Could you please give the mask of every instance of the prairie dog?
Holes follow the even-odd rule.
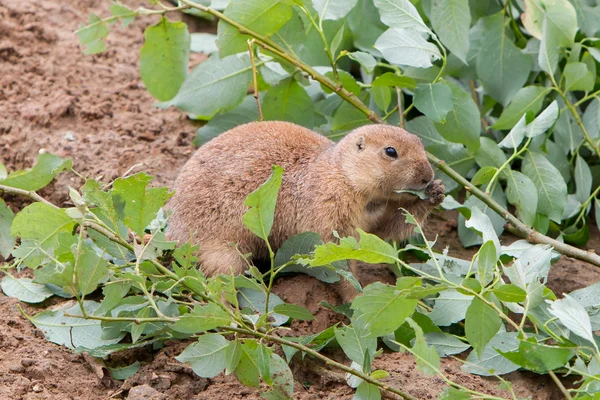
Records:
[[[337,231],[340,236],[356,235],[356,227],[386,239],[402,241],[411,235],[414,227],[406,224],[401,206],[407,209],[422,223],[432,209],[444,200],[444,187],[440,180],[433,181],[434,174],[419,138],[398,127],[383,125],[368,125],[355,129],[337,143],[308,129],[291,123],[273,121],[244,124],[224,133],[200,147],[184,166],[174,185],[175,193],[168,206],[173,212],[168,228],[170,239],[186,241],[193,237],[200,246],[199,256],[202,269],[207,275],[235,272],[242,273],[248,266],[241,254],[251,253],[254,260],[268,260],[268,252],[264,242],[243,225],[242,218],[248,208],[243,204],[246,197],[268,179],[273,164],[285,168],[269,239],[274,251],[287,239],[296,234],[307,231],[317,232],[325,241],[335,240],[333,232]],[[412,195],[394,193],[401,189],[425,190],[430,197],[424,201]],[[238,249],[230,244],[237,243]]]

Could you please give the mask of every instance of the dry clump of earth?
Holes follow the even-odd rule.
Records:
[[[192,153],[191,141],[198,127],[176,110],[159,110],[139,79],[138,56],[145,27],[156,22],[151,18],[139,18],[127,28],[115,27],[108,39],[108,50],[98,55],[84,57],[73,32],[92,13],[108,15],[109,2],[98,0],[42,0],[34,2],[1,0],[0,7],[0,161],[10,170],[30,167],[40,151],[73,158],[74,168],[83,175],[109,181],[132,169],[155,175],[155,185],[171,186],[180,168]],[[114,354],[104,361],[72,352],[45,340],[42,334],[19,313],[17,301],[0,293],[0,399],[194,399],[228,400],[260,398],[257,390],[243,386],[232,376],[219,375],[213,379],[202,379],[174,359],[189,343],[172,342],[159,349],[145,348]],[[296,335],[317,332],[343,319],[338,315],[318,304],[322,299],[334,304],[339,301],[327,285],[310,277],[297,275],[279,278],[274,291],[287,302],[303,305],[316,315],[316,321],[296,323],[292,326]],[[292,363],[296,399],[350,399],[354,391],[345,384],[344,375],[314,361]],[[435,399],[445,386],[441,378],[425,376],[417,370],[414,359],[407,354],[386,352],[375,360],[375,368],[387,370],[391,375],[385,381],[421,399]],[[600,281],[600,273],[590,265],[564,257],[551,270],[549,286],[557,293],[567,292]],[[512,382],[517,396],[538,399],[560,399],[560,394],[552,382],[545,377],[524,372],[515,372],[505,377]],[[471,257],[475,251],[462,248],[457,238],[455,213],[448,212],[431,217],[428,230],[439,234],[438,247],[450,246],[452,256]],[[500,389],[498,381],[464,373],[457,360],[443,359],[442,370],[449,378],[471,389],[503,397],[509,393]],[[40,193],[59,206],[65,204],[68,185],[77,187],[82,182],[72,174],[66,174]],[[140,360],[142,367],[138,373],[124,381],[112,380],[106,368],[125,366]],[[63,300],[51,299],[37,306],[21,304],[27,314],[35,314]],[[364,276],[389,282],[393,279],[385,270],[371,268]],[[9,196],[6,200],[16,211],[27,203],[24,199]],[[594,230],[589,248],[600,248],[600,235]],[[339,351],[331,350],[329,356],[348,363]],[[192,65],[203,62],[205,56],[193,54]],[[194,22],[189,29],[196,31],[208,28]],[[508,243],[515,238],[505,237]]]

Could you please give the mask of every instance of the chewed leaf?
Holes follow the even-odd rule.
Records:
[[[422,200],[428,199],[430,197],[425,194],[425,190],[418,191],[405,189],[403,190],[396,190],[393,192],[400,194],[405,193],[417,196],[418,197]]]

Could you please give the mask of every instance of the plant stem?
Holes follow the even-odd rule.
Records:
[[[250,39],[247,41],[249,50],[250,58],[252,69],[253,77],[254,97],[256,101],[259,115],[259,121],[264,121],[261,105],[258,94],[258,88],[257,71],[255,63],[254,50],[253,46],[254,42],[254,39]]]
[[[242,328],[232,327],[220,327],[220,329],[237,332],[241,334],[245,334],[283,345],[289,346],[306,353],[326,363],[327,364],[344,371],[380,388],[384,390],[395,394],[407,400],[418,400],[410,394],[389,386],[380,381],[373,379],[368,375],[353,369],[343,364],[337,362],[327,357],[308,347],[296,342],[289,341],[280,337]]]
[[[519,151],[515,148],[512,155],[508,158],[506,162],[500,166],[494,174],[488,183],[485,193],[489,195],[489,194],[493,193],[494,186],[493,186],[496,180],[504,169],[511,164],[514,159],[515,159],[521,154],[528,149],[528,147],[531,141],[529,137],[523,147]]]
[[[569,110],[575,119],[576,123],[578,124],[584,135],[585,139],[594,151],[599,158],[600,156],[600,144],[596,145],[592,139],[580,116],[575,107],[569,100],[566,95],[558,86],[552,76],[551,76],[554,88],[563,99],[566,106]]]
[[[548,372],[552,379],[558,387],[561,392],[565,397],[565,399],[569,400],[573,400],[570,394],[559,379],[558,378],[554,372],[555,371],[550,370]]]
[[[519,236],[526,239],[528,242],[536,244],[548,244],[554,247],[554,249],[564,255],[584,261],[600,267],[600,256],[593,251],[588,251],[571,246],[544,235],[527,226],[507,210],[500,205],[488,195],[473,185],[463,177],[459,173],[448,167],[446,163],[428,152],[428,158],[433,164],[447,175],[489,206],[494,211],[505,219],[508,223],[514,227],[514,232]]]

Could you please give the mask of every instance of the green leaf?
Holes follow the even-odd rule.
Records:
[[[533,152],[527,152],[522,165],[521,170],[525,175],[529,177],[536,187],[538,195],[538,208],[537,212],[547,216],[552,220],[557,222],[561,221],[562,214],[567,201],[567,187],[560,173],[541,153]]]
[[[484,243],[478,252],[477,263],[478,279],[482,286],[486,286],[492,279],[495,273],[496,265],[499,255],[496,250],[496,248],[493,241],[489,240]]]
[[[219,326],[227,326],[230,322],[230,316],[222,309],[214,303],[207,303],[209,304],[195,306],[191,312],[180,317],[171,327],[175,331],[190,334],[195,334],[214,329]]]
[[[362,382],[357,388],[355,393],[352,399],[355,400],[381,400],[381,393],[380,388],[374,385],[367,382]]]
[[[416,88],[416,83],[414,79],[410,77],[398,75],[390,72],[387,72],[377,77],[373,82],[372,86],[398,87],[403,88],[411,89],[411,90]]]
[[[144,173],[139,173],[126,178],[119,178],[113,183],[112,198],[118,213],[126,226],[136,233],[139,237],[143,237],[145,229],[156,216],[159,210],[173,194],[169,192],[167,188],[148,188],[148,184],[154,178]]]
[[[576,300],[567,294],[565,294],[563,299],[551,301],[549,310],[551,314],[558,318],[563,325],[573,333],[593,344],[598,349],[592,329],[590,318],[584,307]]]
[[[275,306],[273,310],[277,313],[288,316],[295,319],[304,321],[309,320],[314,320],[316,319],[310,311],[303,307],[297,305],[291,304],[280,304]]]
[[[393,246],[374,235],[370,234],[358,229],[360,240],[358,244],[353,238],[345,238],[341,240],[339,245],[332,243],[327,243],[315,248],[313,259],[309,261],[311,266],[318,266],[327,265],[337,261],[354,259],[372,264],[383,263],[392,264],[396,262],[397,254]]]
[[[501,252],[500,242],[489,217],[485,214],[477,207],[471,207],[471,217],[465,223],[466,228],[471,228],[481,233],[483,239],[483,243],[489,241],[493,241],[496,251],[496,256],[498,256]]]
[[[460,293],[453,289],[442,292],[435,300],[433,311],[428,315],[434,323],[439,326],[448,326],[464,319],[466,315],[466,312],[472,301],[472,296],[468,296]]]
[[[498,145],[501,147],[517,149],[521,144],[525,137],[526,125],[526,117],[524,114],[504,138]]]
[[[385,24],[390,27],[402,29],[412,29],[423,32],[429,32],[429,29],[423,21],[414,5],[408,0],[374,0],[374,4],[379,10],[381,17],[381,21]]]
[[[493,289],[493,292],[499,300],[507,302],[511,302],[518,303],[523,302],[526,298],[527,293],[522,289],[515,285],[511,284],[503,284],[498,287]]]
[[[247,386],[258,388],[260,383],[259,377],[260,375],[256,359],[256,355],[259,344],[253,340],[246,340],[241,345],[241,356],[238,364],[234,372],[239,381],[243,384]]]
[[[140,73],[142,80],[150,94],[160,101],[167,101],[176,96],[187,76],[189,59],[190,43],[190,37],[186,24],[182,22],[171,22],[163,17],[157,24],[149,27],[144,32],[145,43],[140,50]]]
[[[248,55],[232,56],[220,59],[213,55],[206,61],[197,66],[192,73],[188,76],[175,97],[167,102],[160,104],[164,106],[175,106],[182,110],[193,114],[198,119],[209,119],[219,112],[229,111],[239,104],[247,94],[247,90],[252,78],[250,61]]]
[[[538,196],[535,185],[529,177],[517,171],[515,171],[508,169],[505,174],[507,183],[506,192],[507,200],[516,207],[519,219],[528,226],[533,226],[536,216],[538,201]]]
[[[558,117],[558,105],[556,99],[534,119],[531,123],[526,126],[525,133],[526,137],[534,137],[539,135],[547,131],[554,124]]]
[[[259,291],[243,287],[239,289],[238,296],[238,300],[240,308],[248,308],[255,314],[264,314],[266,307],[266,295],[263,291]],[[273,293],[271,293],[269,297],[269,305],[268,309],[271,314],[271,325],[278,326],[287,322],[289,318],[288,316],[272,312],[276,306],[285,303],[278,296]]]
[[[284,242],[279,248],[276,253],[274,261],[276,267],[281,266],[291,260],[294,255],[306,255],[313,252],[315,247],[324,243],[319,235],[313,232],[304,232],[293,236]],[[293,264],[283,269],[282,272],[299,272],[307,274],[327,283],[333,283],[339,281],[339,276],[331,269],[327,267],[308,267],[298,264]]]
[[[350,58],[355,61],[356,61],[364,68],[366,72],[370,74],[374,69],[377,63],[376,59],[368,53],[359,51],[354,51],[356,52],[352,52],[345,54]]]
[[[216,41],[217,35],[210,33],[191,33],[190,36],[190,51],[199,53],[203,53],[207,55],[210,55],[219,51],[216,45]]]
[[[230,342],[219,334],[204,334],[198,338],[198,341],[189,345],[180,355],[175,358],[178,361],[190,365],[195,374],[204,378],[212,378],[221,373],[225,368],[227,364],[227,352]]]
[[[485,137],[480,137],[480,146],[477,150],[475,154],[475,159],[478,164],[482,167],[489,166],[499,168],[507,161],[506,156],[495,141],[489,138]]]
[[[595,79],[595,75],[590,71],[588,69],[586,64],[582,62],[574,62],[566,64],[563,74],[566,80],[565,90],[570,91],[588,91],[593,90]]]
[[[43,332],[47,340],[57,344],[62,345],[70,349],[81,347],[88,349],[93,349],[98,347],[117,343],[125,336],[125,332],[116,332],[107,335],[106,329],[101,326],[101,321],[81,318],[82,314],[79,304],[68,303],[64,303],[57,309],[44,311],[29,319],[36,327]],[[84,308],[88,314],[93,315],[99,304],[93,301],[86,300],[84,303]],[[75,315],[80,317],[68,317],[63,314]]]
[[[525,341],[521,341],[517,352],[499,352],[510,361],[534,372],[543,373],[563,367],[572,357],[574,353],[573,349],[569,348],[563,348]]]
[[[357,6],[349,13],[345,20],[352,33],[353,44],[357,49],[368,52],[377,57],[381,55],[379,53],[373,46],[377,39],[387,28],[381,21],[380,15],[372,0],[358,0]]]
[[[115,2],[109,6],[109,10],[115,17],[119,17],[121,19],[121,23],[123,27],[127,27],[134,19],[137,14],[133,10],[126,6],[118,2]]]
[[[287,78],[269,89],[264,97],[262,104],[263,115],[265,120],[278,120],[292,122],[310,128],[314,128],[314,113],[315,115],[314,103],[303,87],[294,78]]]
[[[598,98],[594,98],[594,100],[587,106],[583,115],[583,123],[591,138],[597,138],[600,134],[600,101]]]
[[[358,0],[311,0],[315,10],[316,10],[321,20],[339,20],[345,17],[352,9],[356,4]]]
[[[1,281],[0,286],[5,295],[16,298],[21,301],[29,303],[39,303],[52,296],[53,294],[46,286],[35,283],[34,284],[30,278],[15,278],[10,275],[6,275]]]
[[[582,204],[587,200],[591,193],[592,187],[592,174],[590,169],[583,157],[578,154],[576,160],[574,174],[576,186],[576,197]]]
[[[488,343],[496,334],[500,328],[501,324],[501,320],[496,311],[488,305],[478,298],[474,298],[466,313],[465,324],[465,334],[467,339],[476,351],[478,356],[482,357],[484,349]]]
[[[453,109],[453,94],[451,89],[444,83],[436,83],[434,84],[421,84],[417,85],[414,95],[413,101],[416,108],[424,114],[434,122],[439,123],[444,123],[446,115]]]
[[[79,38],[79,43],[85,47],[84,54],[89,55],[99,53],[106,49],[106,45],[103,39],[107,37],[109,33],[109,29],[108,24],[95,14],[90,14],[89,21],[87,26],[81,25],[76,33]]]
[[[266,241],[270,233],[273,223],[276,203],[279,190],[282,180],[284,169],[278,166],[273,166],[271,175],[266,182],[261,185],[258,189],[249,194],[244,203],[249,209],[243,217],[243,224],[257,236]]]
[[[71,233],[76,223],[77,222],[67,215],[65,209],[57,209],[45,203],[37,202],[26,207],[14,217],[10,232],[11,236],[21,238],[21,240],[31,239],[39,242],[42,247],[47,248],[55,248],[59,246],[59,239],[58,234],[62,232]]]
[[[73,249],[75,259],[73,271],[75,275],[77,285],[77,289],[80,295],[86,295],[95,291],[100,283],[106,280],[108,273],[108,262],[97,253],[91,246],[86,243],[82,243],[78,249],[76,248]],[[72,280],[74,277],[68,277]]]
[[[460,143],[464,144],[469,148],[476,149],[479,145],[479,141],[481,126],[479,110],[473,100],[470,94],[453,84],[448,84],[452,90],[453,98],[453,108],[447,115],[445,124],[438,123],[434,125],[443,138],[451,142]]]
[[[415,331],[416,337],[415,341],[412,347],[412,351],[417,359],[417,367],[426,375],[437,375],[440,367],[440,357],[434,346],[428,346],[424,336],[422,328],[417,323],[411,319],[408,319],[407,322],[413,329]]]
[[[484,184],[488,183],[495,174],[497,172],[498,168],[490,166],[485,166],[480,168],[471,179],[471,183],[476,186],[484,185]]]
[[[339,49],[343,39],[344,39],[345,28],[345,24],[342,24],[335,36],[333,38],[330,45],[330,51],[334,58],[336,57],[338,53],[338,49]],[[324,1],[328,1],[330,0],[326,0]]]
[[[135,361],[135,362],[128,366],[116,368],[107,367],[112,378],[118,380],[125,380],[130,377],[136,374],[140,370],[141,364],[139,361]]]
[[[377,40],[375,44],[375,48],[380,51],[383,55],[390,63],[400,65],[421,68],[427,68],[433,66],[432,62],[441,58],[440,50],[433,44],[428,42],[419,31],[404,29],[390,28],[381,35]]]
[[[460,367],[465,371],[471,373],[486,376],[496,375],[501,375],[512,372],[518,369],[518,365],[513,363],[501,355],[497,350],[507,352],[517,350],[520,342],[517,338],[517,332],[500,332],[485,346],[484,352],[479,357],[475,351],[470,353],[466,360],[467,362]]]
[[[46,186],[55,178],[58,173],[71,170],[72,163],[71,159],[62,159],[54,154],[45,153],[39,155],[36,164],[30,169],[11,172],[5,179],[0,179],[0,185],[3,185],[21,189],[34,191],[42,188]]]
[[[15,244],[15,240],[10,234],[10,229],[14,218],[14,214],[10,208],[5,203],[1,198],[0,201],[0,256],[6,259],[8,258]]]
[[[546,87],[538,86],[527,86],[518,90],[506,108],[505,108],[496,122],[492,127],[500,130],[509,129],[515,126],[518,121],[529,111],[536,114],[540,111],[544,99],[551,89]]]
[[[352,318],[367,327],[373,337],[378,337],[392,333],[402,325],[406,319],[412,315],[418,302],[418,299],[407,299],[404,290],[421,283],[419,278],[400,278],[395,287],[378,282],[373,283],[364,288],[362,295],[355,298],[351,306],[355,311]]]
[[[252,94],[245,97],[240,105],[231,111],[214,116],[209,122],[198,129],[196,136],[194,139],[194,145],[199,146],[218,136],[218,135],[239,125],[251,122],[257,121],[259,117],[257,105],[256,101]]]
[[[476,66],[478,76],[488,94],[504,106],[511,101],[526,82],[532,67],[532,61],[530,56],[521,52],[507,35],[504,22],[504,14],[501,12],[487,18],[485,33],[481,41]]]
[[[582,31],[588,37],[595,37],[597,32],[600,30],[600,27],[597,22],[600,20],[600,6],[597,2],[595,6],[588,5],[585,0],[570,0],[576,11],[578,21]]]
[[[371,361],[377,349],[377,338],[371,335],[368,329],[356,324],[335,329],[335,338],[348,358],[361,366],[365,360],[365,355],[368,354]]]
[[[467,64],[467,55],[470,43],[469,38],[469,29],[471,21],[471,17],[468,0],[433,0],[431,3],[431,10],[430,17],[433,28],[444,45],[465,64]]]
[[[428,345],[433,346],[441,357],[445,357],[456,354],[459,354],[465,351],[471,347],[470,345],[465,343],[459,339],[455,336],[444,332],[427,332],[424,336]]]
[[[387,112],[392,99],[391,88],[384,86],[372,86],[371,90],[371,94],[374,101],[377,106],[382,110]]]
[[[292,16],[292,9],[288,2],[280,0],[254,0],[252,1],[231,1],[225,10],[224,15],[250,30],[265,36],[269,36],[274,34],[288,22]],[[251,37],[242,34],[232,25],[220,19],[217,31],[218,37],[216,43],[219,49],[220,58],[241,52],[248,52],[247,41]]]
[[[439,394],[438,400],[471,400],[472,396],[468,393],[456,388],[452,387],[446,387],[443,392]]]
[[[575,151],[579,146],[579,144],[583,141],[584,137],[583,133],[581,129],[570,112],[562,112],[555,125],[553,132],[553,136],[556,143],[558,145],[563,149],[567,149],[571,152]]]

